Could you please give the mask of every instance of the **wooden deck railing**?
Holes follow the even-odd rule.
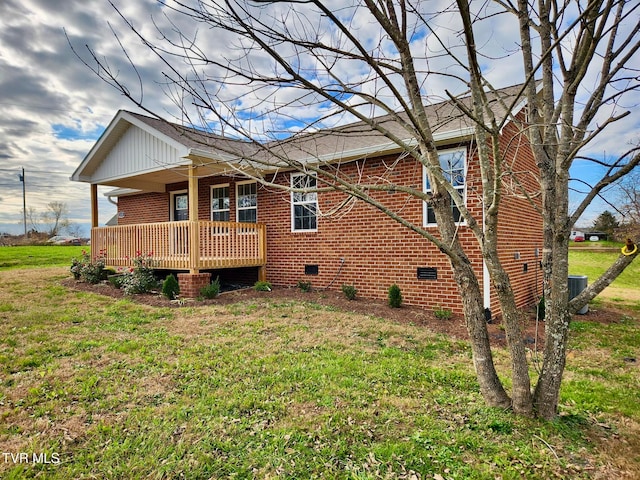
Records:
[[[181,270],[226,268],[252,266],[262,266],[266,264],[266,229],[264,224],[227,222],[201,221],[195,222],[181,221],[177,222],[153,223],[93,228],[91,232],[91,245],[94,256],[101,252],[107,265],[117,267],[125,267],[132,266],[132,259],[140,254],[151,254],[157,268]],[[199,244],[199,255],[191,255],[192,228],[197,228],[197,236]]]

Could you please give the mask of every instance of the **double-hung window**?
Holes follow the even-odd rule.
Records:
[[[466,202],[465,192],[466,180],[466,148],[459,148],[455,149],[450,149],[439,151],[440,164],[444,178],[451,183],[458,192],[462,199]],[[425,202],[424,213],[424,225],[429,226],[436,225],[435,214],[432,207]],[[461,213],[452,198],[451,202],[453,218],[455,222],[461,221]],[[426,167],[423,167],[424,189],[425,193],[431,192],[430,184],[427,175]]]
[[[315,175],[302,173],[291,174],[291,205],[292,231],[317,231],[317,216],[318,208],[317,193],[313,191],[304,192],[295,190],[314,190],[317,186],[317,180]]]
[[[229,221],[230,217],[230,206],[229,187],[228,183],[223,185],[213,185],[211,188],[211,221]]]
[[[238,222],[253,223],[257,222],[257,184],[254,180],[247,182],[238,182],[236,185],[236,217]]]

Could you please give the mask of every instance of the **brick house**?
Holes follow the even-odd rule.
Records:
[[[126,111],[120,110],[72,176],[72,180],[90,183],[92,195],[92,249],[106,251],[107,265],[127,266],[136,251],[152,252],[160,268],[179,272],[182,294],[196,297],[200,288],[218,274],[222,279],[267,280],[275,285],[294,286],[299,280],[310,281],[313,287],[339,289],[342,284],[354,284],[361,297],[385,299],[389,285],[396,283],[401,287],[405,303],[461,311],[460,298],[446,257],[432,243],[367,204],[335,191],[321,191],[316,194],[293,193],[281,187],[316,187],[316,178],[288,169],[274,161],[272,165],[252,163],[251,158],[265,158],[260,146],[209,134]],[[539,251],[542,244],[542,218],[526,197],[537,198],[536,166],[520,121],[527,117],[524,103],[505,111],[505,102],[496,102],[495,112],[516,119],[503,126],[500,148],[511,171],[501,209],[499,238],[501,258],[510,275],[518,306],[532,305],[540,293]],[[345,177],[376,179],[427,191],[428,184],[423,166],[387,138],[359,122],[277,143],[281,150],[304,165],[320,161]],[[451,102],[444,102],[427,107],[444,168],[455,181],[471,213],[482,219],[482,183],[473,140],[474,128]],[[375,193],[382,204],[423,228],[438,231],[427,203],[397,191]],[[483,286],[486,307],[499,311],[476,240],[471,231],[461,222],[458,232]],[[97,227],[97,184],[117,187],[106,194],[118,202],[118,226]],[[378,120],[400,138],[408,138],[406,130],[383,116]],[[505,99],[516,87],[502,90]],[[256,175],[266,182],[256,182]]]

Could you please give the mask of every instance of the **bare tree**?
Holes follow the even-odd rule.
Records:
[[[513,408],[516,413],[551,418],[556,416],[571,315],[609,284],[636,256],[621,256],[602,277],[572,301],[568,301],[568,240],[572,225],[601,191],[637,166],[639,155],[623,155],[608,165],[600,181],[590,186],[577,210],[569,212],[569,170],[576,158],[617,122],[624,122],[628,114],[623,102],[639,89],[639,78],[632,61],[639,48],[638,4],[621,0],[555,1],[494,0],[477,5],[458,0],[454,4],[403,0],[338,2],[220,1],[162,2],[167,16],[156,24],[161,37],[145,35],[123,16],[124,24],[164,63],[167,92],[179,108],[182,121],[251,142],[252,154],[229,147],[226,153],[242,160],[237,171],[250,176],[256,163],[299,170],[317,177],[316,191],[337,190],[368,203],[436,244],[448,257],[461,294],[481,392],[489,405]],[[508,276],[500,261],[497,235],[502,197],[517,191],[536,204],[535,194],[523,188],[516,172],[511,171],[499,146],[499,133],[509,122],[519,125],[530,141],[538,170],[524,174],[536,176],[544,221],[543,255],[546,334],[544,357],[537,384],[532,390],[527,357],[520,328],[521,321]],[[333,164],[301,162],[299,156],[283,153],[283,138],[292,151],[298,138],[319,128],[337,127],[332,132],[340,136],[339,125],[357,119],[370,130],[382,135],[425,167],[431,192],[394,183],[391,175],[375,180],[349,177]],[[483,191],[483,218],[473,216],[441,167],[434,135],[437,127],[427,113],[427,105],[435,100],[428,92],[442,90],[475,129],[475,143],[481,168]],[[458,238],[458,221],[452,214],[452,203],[475,236],[500,301],[511,358],[512,386],[510,396],[495,371],[485,323],[480,283]],[[385,207],[375,193],[395,190],[430,204],[438,224],[438,236]],[[143,100],[144,83],[140,75],[139,95],[93,49],[85,63],[105,80],[150,114]],[[499,62],[499,68],[519,63],[522,86],[506,93],[493,85],[487,62]],[[505,31],[498,44],[487,34],[498,22]],[[516,105],[527,103],[526,119],[513,117]],[[225,49],[214,48],[210,38],[224,39]],[[259,175],[259,180],[276,188],[287,188]],[[129,52],[124,53],[134,71],[136,63]],[[296,119],[297,134],[290,132],[291,120]],[[297,190],[304,193],[313,190],[308,186]],[[304,125],[298,123],[311,110]]]
[[[40,228],[40,223],[38,213],[36,207],[28,207],[26,210],[26,216],[23,209],[21,209],[21,217],[26,217],[28,226],[29,226],[29,231],[34,232],[39,232]],[[19,223],[22,225],[22,221]]]
[[[41,215],[42,223],[48,235],[53,236],[57,235],[66,228],[69,223],[67,216],[68,214],[68,209],[66,203],[54,201],[47,204],[46,209]]]
[[[640,173],[635,173],[627,178],[619,185],[618,210],[621,214],[621,220],[619,228],[615,231],[616,235],[622,239],[631,238],[640,238]]]

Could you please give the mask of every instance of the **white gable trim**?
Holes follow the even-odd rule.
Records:
[[[166,168],[191,163],[185,158],[191,153],[189,148],[155,129],[129,113],[121,110],[114,118],[71,177],[71,180],[95,183],[108,182],[132,176],[161,170]]]

